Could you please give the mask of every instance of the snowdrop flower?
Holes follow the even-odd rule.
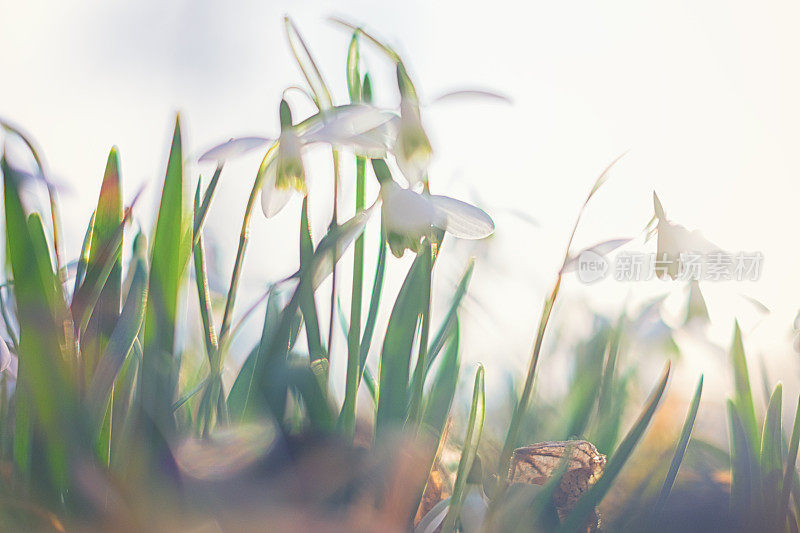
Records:
[[[411,82],[401,63],[397,64],[397,77],[401,95],[400,116],[394,148],[395,159],[402,172],[408,181],[410,187],[426,181],[427,170],[432,154],[432,149],[428,138],[422,126],[419,103],[418,98]]]
[[[665,272],[671,279],[676,279],[680,270],[681,254],[693,253],[705,254],[720,251],[719,247],[705,239],[699,231],[690,231],[683,226],[675,224],[667,219],[663,208],[656,194],[654,193],[655,218],[657,219],[657,246],[656,261],[665,266]]]
[[[401,257],[407,248],[416,253],[421,250],[423,238],[433,239],[436,229],[445,231],[458,238],[473,239],[482,239],[494,233],[494,222],[483,210],[461,201],[445,196],[422,194],[402,187],[392,180],[385,180],[381,186],[380,196],[382,201],[382,220],[387,233],[387,240],[393,254],[397,257]]]
[[[295,191],[307,193],[306,176],[302,156],[306,147],[319,143],[327,143],[339,149],[346,149],[367,157],[384,157],[394,138],[393,133],[397,116],[393,113],[365,104],[355,104],[339,106],[318,113],[296,125],[292,123],[291,111],[286,101],[282,99],[280,108],[281,132],[277,142],[261,137],[246,137],[232,139],[211,149],[200,157],[200,161],[216,161],[219,165],[226,160],[273,142],[272,150],[276,150],[262,170],[263,174],[261,201],[264,214],[269,218],[278,213],[288,202]]]

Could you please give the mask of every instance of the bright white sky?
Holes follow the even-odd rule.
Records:
[[[549,289],[574,217],[596,175],[621,152],[629,151],[588,211],[575,243],[581,247],[613,237],[636,236],[652,214],[651,192],[656,189],[670,217],[729,250],[761,251],[766,259],[759,283],[704,284],[713,322],[712,338],[727,344],[735,315],[741,318],[751,352],[767,356],[775,378],[796,374],[796,364],[789,365],[791,324],[800,302],[800,252],[793,238],[800,187],[800,98],[800,6],[795,2],[596,2],[340,1],[336,5],[315,1],[258,2],[253,0],[209,1],[59,2],[0,0],[0,114],[27,129],[41,145],[55,179],[68,188],[62,195],[68,254],[76,256],[111,144],[120,146],[126,197],[147,180],[152,194],[162,179],[174,111],[181,110],[188,151],[195,154],[234,135],[275,135],[281,88],[301,80],[284,40],[282,14],[294,16],[340,100],[345,102],[344,63],[349,35],[324,19],[335,14],[364,25],[400,49],[427,101],[452,88],[490,88],[512,97],[513,107],[475,100],[430,106],[424,117],[437,154],[430,177],[434,191],[477,202],[494,216],[499,230],[490,243],[458,245],[441,268],[439,310],[469,254],[480,254],[471,299],[465,310],[465,360],[487,362],[490,375],[525,366],[545,292]],[[299,205],[297,201],[272,221],[255,216],[239,311],[264,291],[264,282],[289,273],[294,265]],[[225,281],[232,265],[242,210],[259,159],[253,156],[227,168],[209,220],[208,238],[219,246],[218,263]],[[663,282],[624,285],[610,280],[584,288],[572,276],[566,281],[561,323],[592,308],[616,315],[623,304],[669,291],[679,303],[683,288]],[[309,161],[318,178],[312,189],[317,235],[325,227],[329,185],[324,154]],[[395,104],[391,73],[381,55],[366,54],[385,104]],[[772,315],[758,322],[740,293],[755,297],[772,310]],[[627,249],[655,251],[640,239]],[[692,383],[698,368],[687,353]],[[523,221],[515,212],[534,218],[538,227]],[[344,196],[353,196],[353,185],[344,184]],[[400,273],[405,264],[393,264],[391,271]]]

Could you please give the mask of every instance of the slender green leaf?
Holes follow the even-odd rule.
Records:
[[[754,456],[758,454],[760,449],[760,436],[757,421],[747,365],[740,328],[736,321],[733,339],[730,351],[731,362],[734,374],[735,392],[734,401],[742,419],[742,423],[752,447],[752,452]]]
[[[425,259],[422,289],[421,294],[423,298],[421,312],[421,319],[417,358],[410,385],[410,396],[407,422],[415,425],[419,423],[422,411],[423,396],[426,373],[427,350],[429,341],[431,305],[431,293],[433,256],[434,252],[430,243],[423,245],[423,252]]]
[[[465,295],[474,270],[474,260],[470,260],[467,267],[458,284],[452,297],[450,306],[440,327],[430,344],[427,355],[425,374],[427,374],[444,344],[445,340],[451,333],[457,322],[457,312]]]
[[[135,256],[132,266],[134,272],[131,284],[120,316],[106,346],[103,354],[99,361],[87,394],[88,402],[91,410],[95,417],[103,416],[109,403],[112,387],[129,353],[140,330],[144,317],[147,299],[146,238],[140,233],[136,238],[134,249]]]
[[[309,351],[312,361],[326,357],[326,351],[322,343],[318,314],[314,297],[313,288],[309,287],[301,294],[300,306],[306,326],[306,332]],[[308,197],[303,199],[303,206],[301,212],[300,241],[300,257],[301,269],[310,272],[314,249],[308,221]]]
[[[160,431],[171,431],[174,424],[171,407],[176,395],[177,376],[180,364],[178,356],[174,352],[176,319],[178,314],[178,297],[191,250],[192,236],[191,209],[187,206],[188,190],[183,170],[180,122],[179,117],[176,122],[157,219],[153,236],[148,298],[145,315],[141,389],[143,407]]]
[[[84,331],[90,318],[91,314],[105,284],[115,265],[118,252],[122,245],[125,224],[131,218],[133,209],[141,194],[143,189],[140,189],[125,212],[121,222],[117,227],[113,235],[108,241],[99,254],[96,262],[88,269],[84,278],[77,291],[73,295],[70,307],[76,328],[80,332]]]
[[[479,365],[476,374],[471,405],[466,434],[459,463],[449,508],[442,528],[443,532],[455,531],[457,521],[460,515],[467,478],[471,470],[473,462],[476,456],[483,428],[485,413],[484,372],[483,366]]]
[[[244,420],[248,418],[250,411],[258,401],[253,397],[256,392],[254,385],[256,381],[256,376],[264,372],[263,359],[267,356],[265,352],[271,341],[281,317],[281,310],[274,286],[269,292],[260,342],[249,355],[243,364],[230,390],[227,401],[232,420]]]
[[[194,212],[193,235],[193,246],[196,245],[202,233],[203,228],[210,206],[212,200],[221,175],[223,165],[222,161],[217,167],[207,188],[203,196],[202,204],[195,206]],[[198,194],[200,184],[198,182]]]
[[[426,278],[430,271],[429,267],[430,255],[423,252],[413,262],[402,285],[392,310],[386,332],[380,360],[379,395],[376,424],[376,434],[381,434],[392,427],[396,427],[405,421],[407,413],[409,397],[409,366],[418,322],[427,298],[423,291],[427,285]]]
[[[703,383],[703,376],[701,375],[687,414],[669,470],[656,503],[654,513],[657,518],[659,518],[663,510],[675,481],[687,447],[689,443],[696,418],[702,393]]]
[[[798,451],[800,444],[800,397],[799,397],[795,415],[787,459],[784,471],[779,511],[779,519],[778,524],[785,524],[787,516],[792,523],[795,519],[788,517],[788,511],[790,495],[793,489],[793,480],[797,474],[795,469]]]
[[[727,403],[727,410],[729,425],[731,449],[731,508],[733,512],[743,524],[750,523],[753,507],[752,502],[757,495],[753,494],[753,486],[752,479],[755,474],[752,470],[757,463],[753,458],[751,446],[739,413],[733,401],[729,399]]]
[[[109,154],[93,221],[87,270],[102,271],[103,254],[106,248],[115,248],[116,252],[110,257],[111,267],[91,312],[91,316],[81,339],[81,347],[87,382],[91,380],[95,368],[114,330],[120,310],[122,275],[122,246],[114,246],[115,235],[123,220],[123,212],[118,152],[116,148],[112,148]]]
[[[212,372],[218,372],[220,363],[218,355],[219,349],[216,332],[213,322],[212,306],[206,266],[204,245],[202,233],[196,235],[193,251],[193,258],[195,270],[195,278],[199,309],[203,326],[204,339],[208,358]],[[200,207],[200,180],[197,185],[194,207],[195,211],[195,217],[197,217],[197,211]]]
[[[765,520],[772,528],[779,529],[778,518],[781,490],[783,460],[782,455],[783,436],[781,419],[782,403],[782,386],[780,382],[775,388],[771,396],[764,423],[761,442],[760,465],[761,496],[764,507]]]
[[[367,359],[371,345],[377,318],[385,273],[385,269],[387,253],[387,244],[384,230],[382,226],[381,230],[376,268],[374,277],[371,296],[363,333],[361,338],[359,358],[359,368],[362,375],[363,375]]]
[[[326,432],[333,429],[335,420],[332,408],[326,393],[318,378],[318,374],[304,362],[291,361],[288,365],[284,366],[282,370],[283,375],[278,377],[297,392],[302,401],[311,426],[316,431]]]
[[[93,211],[88,224],[84,237],[81,250],[76,268],[76,273],[74,282],[73,295],[77,292],[84,280],[89,260],[89,256],[93,229],[95,220],[95,212]]]
[[[458,320],[456,320],[451,333],[446,342],[446,347],[431,386],[430,390],[425,399],[425,407],[422,419],[422,427],[432,432],[434,438],[438,440],[441,436],[454,398],[460,371],[459,346],[459,327]]]

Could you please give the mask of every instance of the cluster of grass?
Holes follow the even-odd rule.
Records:
[[[668,386],[669,362],[641,404],[630,394],[634,362],[622,359],[628,319],[605,325],[576,353],[571,387],[556,407],[533,404],[537,366],[562,278],[574,256],[571,237],[562,268],[542,309],[529,365],[503,438],[483,434],[486,411],[483,367],[475,372],[468,416],[451,424],[451,412],[461,375],[458,313],[473,271],[468,264],[440,324],[431,323],[432,274],[439,254],[448,252],[443,230],[432,228],[415,241],[382,228],[375,265],[365,265],[366,181],[372,173],[382,185],[396,181],[389,164],[397,154],[356,158],[356,216],[340,224],[336,208],[327,234],[315,244],[310,233],[306,198],[300,220],[299,271],[269,288],[261,336],[248,352],[231,385],[221,379],[234,335],[233,318],[254,204],[280,146],[268,148],[246,205],[237,252],[221,318],[213,312],[202,230],[225,162],[221,160],[206,188],[184,172],[185,149],[177,120],[152,234],[130,234],[136,200],[124,207],[117,151],[110,152],[97,204],[76,262],[66,262],[60,247],[57,202],[33,143],[19,130],[3,122],[8,142],[23,141],[36,164],[33,172],[23,171],[2,156],[7,272],[0,299],[9,348],[2,353],[0,417],[0,518],[5,530],[171,530],[212,525],[223,530],[314,530],[582,531],[641,442]],[[739,327],[730,352],[737,385],[728,406],[731,451],[706,446],[724,470],[730,463],[730,507],[713,520],[748,530],[796,531],[800,507],[794,466],[800,438],[799,410],[789,440],[781,423],[781,385],[774,389],[762,425],[758,424]],[[567,440],[577,437],[592,442],[608,459],[604,470],[561,521],[551,497],[567,470],[570,446],[544,486],[510,487],[505,478],[514,449],[538,440]],[[702,376],[670,455],[620,507],[608,530],[671,530],[670,521],[683,512],[673,488],[690,441],[702,394]],[[354,28],[346,66],[350,105],[369,102],[373,87],[358,58],[362,41],[376,47],[396,66],[401,97],[417,96],[401,59],[392,49],[359,28]],[[176,347],[183,286],[197,293],[206,361],[199,372]],[[334,108],[332,94],[295,26],[287,19],[289,42],[320,115]],[[390,306],[382,286],[390,249],[412,247],[416,257]],[[343,399],[330,393],[331,337],[339,326],[345,331],[347,371]],[[319,294],[320,279],[332,274],[350,244],[354,249],[351,294]],[[349,297],[349,317],[321,317],[315,299],[322,297],[334,304]],[[50,213],[27,210],[25,196],[38,188],[48,192]],[[392,309],[385,332],[375,327],[381,306]],[[584,207],[605,181],[611,165],[592,186]],[[334,173],[339,180],[339,148],[333,144]],[[377,352],[377,372],[367,365],[368,354]],[[373,271],[371,290],[364,280]],[[133,250],[124,263],[122,249]]]

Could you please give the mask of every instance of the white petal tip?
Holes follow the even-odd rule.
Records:
[[[437,226],[458,238],[476,240],[485,238],[493,234],[495,230],[495,224],[491,217],[481,209],[467,203],[445,196],[431,196],[431,200],[441,218]]]
[[[243,137],[231,139],[208,150],[198,158],[198,162],[214,162],[219,163],[237,157],[257,148],[264,146],[270,142],[270,139],[259,137]]]

